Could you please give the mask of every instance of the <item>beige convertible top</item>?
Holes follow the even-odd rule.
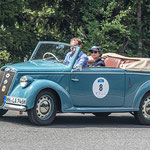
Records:
[[[121,68],[125,70],[134,71],[150,72],[150,58],[139,58],[127,57],[113,53],[106,53],[102,55],[102,59],[103,59],[105,63],[105,59],[109,57],[119,59],[121,59],[121,64],[119,65],[120,67]]]

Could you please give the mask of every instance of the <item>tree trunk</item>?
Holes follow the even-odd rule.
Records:
[[[141,2],[139,2],[137,8],[137,19],[138,33],[138,50],[141,51],[142,49],[142,29],[141,16],[142,15],[141,12],[141,8],[142,10],[141,5],[142,7]]]

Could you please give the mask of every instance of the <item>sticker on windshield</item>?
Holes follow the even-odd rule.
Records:
[[[98,98],[104,98],[108,93],[109,89],[109,85],[108,81],[104,78],[100,77],[101,78],[98,78],[94,81],[93,86],[93,94]]]

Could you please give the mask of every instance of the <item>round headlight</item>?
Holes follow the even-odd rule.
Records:
[[[20,79],[20,84],[22,88],[23,86],[23,88],[28,86],[33,80],[33,78],[29,76],[22,76]]]

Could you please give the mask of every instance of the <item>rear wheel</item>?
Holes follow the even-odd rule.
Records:
[[[5,113],[9,110],[6,110],[0,109],[0,117],[1,117],[5,114],[7,114]]]
[[[140,110],[136,112],[135,113],[135,117],[140,124],[146,125],[150,125],[150,93],[147,93],[142,99],[140,105]]]
[[[106,117],[110,115],[112,113],[108,112],[98,112],[96,113],[92,113],[97,117]]]
[[[52,91],[44,90],[46,91],[41,91],[36,98],[34,107],[30,110],[28,110],[28,114],[29,120],[33,123],[37,125],[48,125],[52,123],[55,118],[57,110],[57,99],[55,93]]]

